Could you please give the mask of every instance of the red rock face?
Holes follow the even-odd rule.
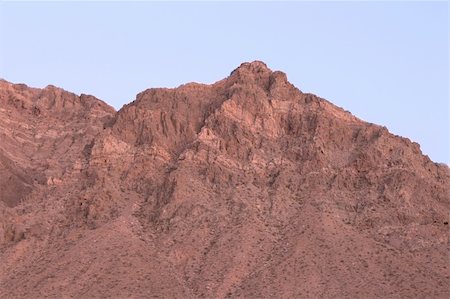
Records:
[[[263,62],[243,63],[228,78],[211,85],[191,83],[175,89],[150,89],[139,94],[135,100],[117,112],[93,96],[75,95],[54,87],[41,90],[0,81],[0,261],[0,297],[172,297],[181,298],[338,297],[448,297],[448,224],[450,173],[448,166],[434,163],[422,155],[418,144],[391,134],[383,127],[361,121],[349,113],[314,95],[303,93],[288,82],[285,73],[271,71]]]

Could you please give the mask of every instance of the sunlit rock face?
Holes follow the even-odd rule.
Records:
[[[135,100],[118,111],[92,96],[73,94],[52,86],[41,90],[0,80],[0,293],[0,297],[76,297],[255,298],[297,298],[448,297],[448,223],[450,174],[448,166],[434,163],[421,153],[419,145],[405,138],[390,134],[386,128],[365,122],[316,95],[303,93],[288,81],[286,74],[270,70],[263,62],[243,63],[225,79],[210,85],[191,83],[172,89],[149,89],[138,94]]]

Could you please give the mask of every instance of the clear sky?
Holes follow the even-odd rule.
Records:
[[[331,101],[367,121],[387,126],[390,131],[420,142],[423,152],[438,162],[450,163],[449,147],[448,58],[448,2],[421,2],[216,2],[170,3],[156,2],[112,2],[108,3],[66,2],[29,3],[0,2],[0,77],[16,83],[22,82],[34,87],[42,87],[52,84],[73,92],[93,94],[117,108],[135,99],[138,92],[151,87],[174,87],[187,82],[212,83],[225,77],[243,61],[263,60],[272,69],[286,72],[290,81],[303,91],[314,93]]]

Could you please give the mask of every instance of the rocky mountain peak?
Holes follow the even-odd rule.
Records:
[[[0,297],[141,297],[152,296],[189,298],[358,297],[448,297],[448,223],[450,172],[448,166],[436,164],[422,154],[418,145],[408,139],[390,134],[386,128],[365,122],[327,101],[311,94],[303,93],[289,82],[283,72],[270,70],[262,61],[242,64],[225,79],[210,85],[188,84],[175,88],[148,89],[138,94],[136,100],[117,111],[93,96],[72,94],[56,87],[40,89],[0,81],[0,258]]]
[[[231,74],[232,75],[235,73],[247,73],[260,74],[269,73],[273,72],[271,70],[264,62],[256,60],[257,61],[250,62],[246,62],[242,63],[239,67],[232,71]]]

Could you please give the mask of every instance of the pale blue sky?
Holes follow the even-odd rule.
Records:
[[[448,2],[289,2],[275,3],[236,2],[228,3],[206,2],[185,3],[141,2],[88,3],[84,2],[42,3],[25,3],[1,2],[0,7],[0,77],[10,81],[40,87],[52,84],[73,92],[93,94],[117,108],[135,99],[138,92],[151,87],[174,87],[187,82],[212,83],[225,77],[243,61],[264,60],[271,69],[287,72],[290,81],[303,91],[315,93],[348,110],[364,120],[387,126],[391,132],[407,137],[420,143],[423,151],[435,161],[449,163],[448,44]]]

